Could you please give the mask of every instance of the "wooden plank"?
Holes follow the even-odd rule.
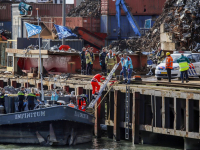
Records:
[[[176,105],[176,97],[174,97],[174,131],[176,131],[176,124],[177,118]]]
[[[22,49],[18,49],[6,48],[6,52],[9,53],[15,53],[20,54],[24,54],[28,51]],[[39,50],[31,50],[26,54],[39,54]],[[41,54],[43,55],[44,54],[48,54],[48,50],[41,50]]]
[[[162,128],[165,128],[165,98],[166,97],[162,96]]]
[[[120,103],[120,99],[118,95],[119,91],[117,90],[115,90],[114,93],[114,120],[113,135],[114,135],[113,139],[117,141],[121,140],[120,139],[120,105],[119,107]]]
[[[135,92],[133,89],[132,94],[133,92],[133,102],[132,115],[132,143],[134,146],[135,138]]]

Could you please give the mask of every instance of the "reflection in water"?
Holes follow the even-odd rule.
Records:
[[[178,149],[166,147],[157,146],[141,145],[135,145],[134,147],[130,141],[122,141],[116,142],[111,139],[105,138],[98,139],[94,138],[92,142],[84,144],[82,144],[74,146],[60,146],[48,147],[32,145],[11,145],[13,144],[5,145],[0,145],[0,150],[178,150]]]

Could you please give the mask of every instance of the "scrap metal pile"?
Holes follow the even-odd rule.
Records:
[[[160,25],[164,23],[164,28],[165,32],[168,32],[173,33],[174,39],[173,43],[174,42],[178,44],[178,46],[176,50],[181,50],[183,47],[188,50],[196,51],[200,50],[200,16],[200,1],[198,0],[167,0],[164,6],[163,12],[157,19],[154,25],[145,36],[138,39],[131,39],[123,40],[115,42],[110,45],[110,48],[114,48],[120,50],[129,49],[133,51],[151,51],[156,49],[161,46],[160,39]]]
[[[77,7],[71,10],[69,14],[67,14],[67,17],[100,17],[101,9],[101,5],[100,1],[88,1],[84,2],[80,2],[82,3]]]

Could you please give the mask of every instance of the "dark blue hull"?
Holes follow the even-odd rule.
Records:
[[[22,143],[54,145],[63,145],[70,144],[68,145],[83,143],[88,142],[92,140],[93,132],[94,121],[94,117],[84,112],[65,106],[57,106],[53,107],[35,110],[18,113],[2,115],[0,117],[0,143]]]

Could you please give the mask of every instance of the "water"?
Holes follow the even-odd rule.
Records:
[[[98,139],[94,138],[92,142],[84,144],[80,144],[75,146],[59,146],[61,147],[56,146],[52,147],[48,146],[48,147],[32,145],[11,145],[13,144],[7,145],[0,145],[0,150],[179,150],[181,149],[167,147],[159,146],[141,145],[135,145],[135,147],[133,146],[131,142],[126,141],[122,141],[116,142],[111,139],[105,138]]]

